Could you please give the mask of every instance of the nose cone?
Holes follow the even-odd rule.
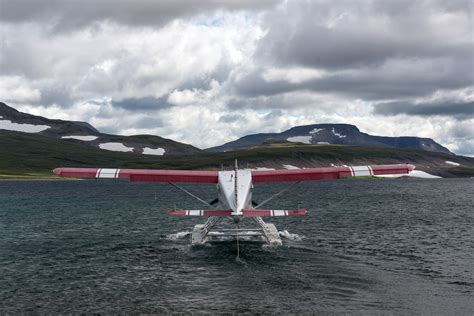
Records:
[[[52,170],[53,173],[58,176],[61,176],[61,169],[63,168],[56,168]]]
[[[416,166],[411,164],[407,164],[407,165],[409,172],[413,171],[416,167]]]

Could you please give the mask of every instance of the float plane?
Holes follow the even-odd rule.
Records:
[[[406,174],[413,170],[415,166],[407,164],[352,166],[282,170],[261,170],[239,169],[236,160],[234,170],[223,171],[124,169],[100,168],[57,168],[53,170],[55,174],[62,177],[108,179],[126,179],[130,181],[155,182],[162,182],[170,184],[196,199],[209,207],[209,209],[179,210],[175,209],[168,211],[168,215],[185,216],[198,216],[207,217],[206,223],[195,226],[192,233],[192,245],[201,245],[224,236],[236,237],[238,244],[239,236],[254,237],[273,246],[279,246],[283,244],[274,224],[264,222],[261,217],[301,216],[306,214],[306,209],[282,210],[260,209],[268,202],[302,181],[333,180],[351,177]],[[256,203],[252,198],[252,192],[254,184],[268,183],[287,182],[293,183],[260,203]],[[209,203],[181,187],[176,183],[217,184],[217,198]],[[228,219],[236,228],[228,229],[218,228],[218,224],[224,219]],[[241,228],[240,224],[245,221],[255,225],[250,228]]]

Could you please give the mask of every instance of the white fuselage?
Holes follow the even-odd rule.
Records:
[[[225,207],[232,210],[232,216],[242,216],[242,209],[248,209],[252,208],[252,181],[251,170],[247,169],[240,169],[235,171],[220,171],[218,174],[218,194],[220,203]]]

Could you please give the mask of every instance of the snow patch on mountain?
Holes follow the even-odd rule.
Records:
[[[281,165],[286,169],[291,170],[299,169],[301,168],[292,165],[284,164],[285,165]]]
[[[274,168],[260,167],[256,167],[251,170],[261,171],[264,171],[275,170]]]
[[[161,148],[158,148],[154,149],[149,147],[145,147],[144,149],[143,147],[143,154],[146,155],[158,155],[160,156],[164,154],[165,153],[165,149]]]
[[[376,177],[397,178],[405,176],[413,177],[418,178],[433,179],[438,178],[442,178],[442,177],[430,174],[426,172],[419,170],[412,170],[408,175],[406,174],[386,175],[375,175],[375,177]]]
[[[315,128],[308,133],[310,134],[316,134],[320,132],[321,131],[325,130],[326,129],[321,129]]]
[[[14,123],[9,120],[0,120],[0,129],[15,131],[30,133],[37,133],[45,130],[49,128],[51,128],[51,126],[46,125],[42,125],[24,124]]]
[[[317,142],[317,144],[322,145],[328,145],[331,143],[327,142]]]
[[[340,138],[344,138],[348,135],[343,135],[339,133],[336,132],[334,128],[332,128],[332,132],[334,135],[339,137]]]
[[[103,143],[99,144],[99,147],[102,149],[111,151],[128,152],[132,152],[134,148],[132,147],[127,147],[123,144],[121,143],[109,142],[107,143]]]
[[[413,170],[407,175],[411,177],[424,178],[432,179],[437,178],[442,178],[442,177],[430,174],[426,172],[419,170]]]
[[[311,144],[311,142],[312,136],[293,136],[295,137],[291,137],[287,138],[287,141],[292,142],[296,142],[300,143]]]
[[[455,166],[460,166],[460,164],[455,162],[449,161],[445,161],[446,164],[449,164]]]
[[[69,136],[63,136],[60,138],[65,139],[74,139],[84,141],[92,141],[97,139],[99,137],[90,135],[83,136],[77,135],[71,135]]]

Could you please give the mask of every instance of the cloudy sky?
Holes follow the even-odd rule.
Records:
[[[0,100],[22,111],[51,118],[88,121],[104,132],[130,135],[146,133],[158,135],[204,148],[220,144],[250,133],[282,131],[296,125],[319,123],[352,123],[365,132],[378,135],[431,137],[456,153],[474,156],[474,9],[470,0],[325,1],[221,0],[0,0]]]

